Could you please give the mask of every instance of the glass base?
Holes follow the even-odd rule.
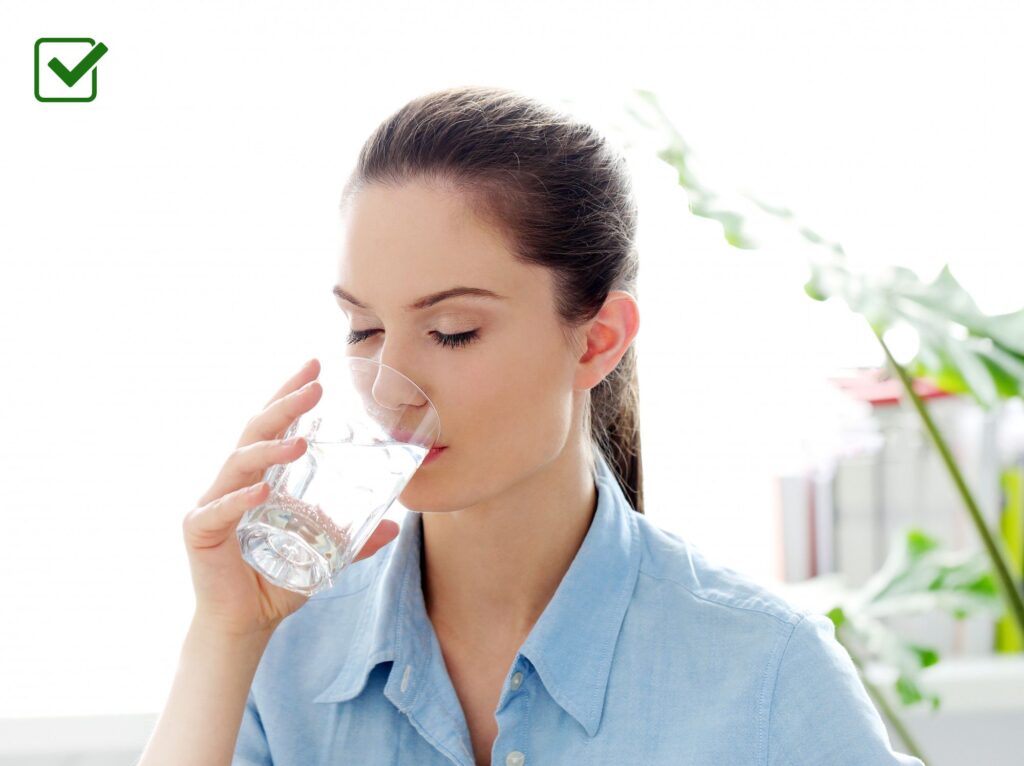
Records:
[[[238,534],[242,557],[269,581],[283,588],[310,596],[332,586],[330,567],[326,560],[300,537],[264,523],[253,523],[239,529]]]

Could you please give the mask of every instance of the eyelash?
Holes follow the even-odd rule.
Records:
[[[459,347],[463,347],[474,341],[478,338],[478,330],[473,330],[462,333],[447,335],[433,330],[430,334],[435,337],[435,342],[439,345],[451,348]],[[379,330],[372,330],[354,331],[349,332],[347,343],[352,344],[360,342]]]

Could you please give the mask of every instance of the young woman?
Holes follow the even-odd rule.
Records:
[[[635,206],[625,163],[593,129],[511,90],[464,86],[427,94],[388,117],[367,141],[341,198],[346,232],[335,293],[349,331],[345,353],[374,357],[415,379],[440,410],[444,451],[417,471],[398,499],[408,511],[401,526],[385,520],[334,587],[308,599],[265,582],[241,559],[234,530],[243,512],[266,497],[260,477],[268,465],[295,460],[305,447],[277,441],[290,422],[315,404],[321,393],[316,359],[297,373],[249,423],[215,483],[183,521],[197,604],[169,700],[141,760],[142,766],[161,764],[503,766],[574,764],[700,765],[921,764],[892,750],[884,726],[825,616],[802,613],[732,570],[711,565],[690,544],[650,523],[643,514],[635,340],[639,327]]]

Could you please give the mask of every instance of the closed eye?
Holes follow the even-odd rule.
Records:
[[[479,330],[472,330],[466,332],[449,335],[441,333],[437,331],[431,331],[430,335],[434,336],[436,344],[451,348],[464,347],[479,337]],[[373,330],[350,331],[347,340],[348,345],[358,343],[380,330],[372,329]]]

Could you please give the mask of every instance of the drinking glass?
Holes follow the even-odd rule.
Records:
[[[338,574],[355,558],[385,513],[423,462],[440,433],[440,418],[432,402],[414,382],[395,369],[368,357],[322,357],[319,379],[324,392],[315,406],[295,419],[283,437],[303,436],[308,443],[305,453],[292,462],[271,466],[263,476],[270,489],[266,502],[246,512],[235,529],[244,560],[269,581],[284,588],[309,595],[332,586]]]

